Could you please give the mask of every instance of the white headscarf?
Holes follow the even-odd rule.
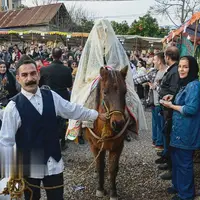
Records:
[[[105,19],[100,19],[95,22],[95,24],[90,33],[87,41],[83,50],[79,64],[78,69],[72,91],[71,97],[71,101],[79,104],[83,105],[87,99],[90,93],[91,86],[94,81],[99,75],[100,68],[104,65],[104,58],[105,56],[106,65],[110,67],[115,70],[119,70],[123,69],[127,64],[129,66],[127,75],[126,80],[127,87],[130,92],[133,98],[134,104],[137,104],[135,108],[135,112],[136,118],[140,118],[144,122],[145,122],[143,109],[140,101],[135,91],[134,90],[134,86],[130,64],[129,60],[123,47],[120,42],[116,36],[114,31],[109,21]],[[75,121],[70,119],[69,129],[73,129],[75,125]],[[146,129],[146,123],[138,123],[144,125]]]

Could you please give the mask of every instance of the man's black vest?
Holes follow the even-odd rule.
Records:
[[[57,162],[61,159],[61,153],[60,149],[59,136],[57,130],[57,120],[56,116],[54,103],[53,98],[51,91],[41,89],[42,98],[43,102],[43,111],[41,115],[27,98],[21,93],[20,93],[11,99],[16,103],[16,107],[18,111],[21,118],[21,125],[16,134],[16,143],[17,149],[23,157],[23,163],[24,167],[29,166],[30,162],[30,154],[36,158],[37,162],[32,164],[47,164],[49,157],[53,157]]]

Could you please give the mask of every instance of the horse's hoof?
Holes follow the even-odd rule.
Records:
[[[110,200],[118,200],[118,197],[110,197]]]
[[[94,178],[98,178],[98,173],[96,172],[94,172]]]
[[[105,190],[96,190],[96,197],[102,198],[103,197],[107,195],[107,191]]]
[[[96,197],[102,198],[104,195],[104,191],[96,190]]]

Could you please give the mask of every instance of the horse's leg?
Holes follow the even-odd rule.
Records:
[[[122,145],[118,147],[119,148],[114,151],[110,151],[109,154],[109,167],[110,183],[110,200],[115,200],[119,199],[117,197],[116,180],[117,175],[119,168],[119,160],[121,153],[123,149],[123,143]]]
[[[92,145],[92,149],[91,147],[93,153],[95,157],[96,158],[99,153],[99,155],[98,158],[96,160],[96,170],[98,177],[98,184],[96,194],[97,197],[103,197],[105,195],[104,186],[104,175],[105,161],[105,157],[106,151],[101,151],[100,155],[99,152],[100,150],[97,148],[93,146]]]

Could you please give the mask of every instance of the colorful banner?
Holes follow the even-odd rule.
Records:
[[[6,31],[0,31],[0,35],[13,34],[17,34],[21,36],[21,35],[34,34],[38,34],[42,36],[49,35],[57,35],[64,36],[68,38],[75,37],[85,37],[87,38],[89,34],[90,33],[78,33],[74,32],[76,33],[62,32],[57,31],[45,32],[32,30],[28,31],[21,31],[10,30]]]

